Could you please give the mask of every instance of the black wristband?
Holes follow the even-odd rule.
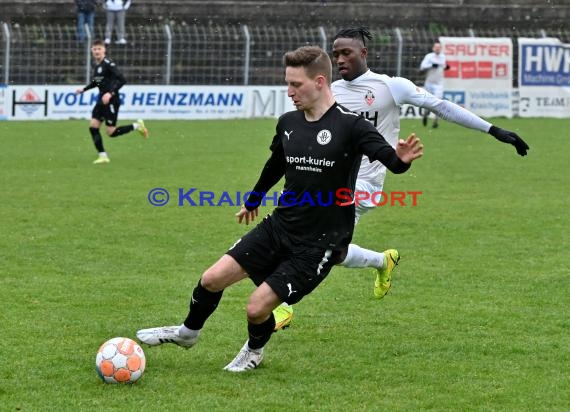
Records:
[[[248,211],[252,211],[259,207],[263,196],[259,193],[255,191],[251,191],[253,192],[250,192],[248,198],[244,202],[244,206]]]

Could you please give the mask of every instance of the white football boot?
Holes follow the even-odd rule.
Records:
[[[254,350],[249,348],[247,340],[242,348],[235,358],[228,364],[223,369],[231,372],[243,372],[252,369],[256,368],[260,364],[263,359],[264,353],[263,355],[264,348]]]
[[[137,331],[136,336],[141,342],[151,346],[157,346],[166,343],[172,343],[185,348],[189,348],[195,345],[198,339],[199,333],[195,336],[189,337],[184,337],[179,335],[180,326],[169,326],[165,327],[160,327],[144,329]]]

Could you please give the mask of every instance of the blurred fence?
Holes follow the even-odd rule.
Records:
[[[107,54],[116,61],[130,84],[215,85],[280,85],[284,83],[282,57],[284,52],[306,44],[314,44],[330,50],[332,38],[340,27],[333,26],[303,27],[273,26],[152,24],[127,26],[127,45],[109,45]],[[0,60],[0,83],[15,85],[22,84],[87,84],[92,64],[88,43],[77,41],[75,25],[57,25],[53,24],[23,25],[1,23]],[[518,53],[517,37],[558,37],[564,42],[570,42],[570,31],[554,33],[541,30],[528,30],[511,28],[478,30],[452,30],[435,25],[424,29],[382,28],[370,27],[375,36],[369,47],[368,64],[373,70],[390,75],[400,75],[420,84],[423,80],[418,71],[420,61],[431,48],[433,41],[440,36],[510,37],[513,41],[515,60]],[[91,37],[102,38],[104,26],[98,25]],[[517,78],[516,60],[513,65],[515,82]]]

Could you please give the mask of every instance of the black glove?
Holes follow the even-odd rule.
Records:
[[[512,144],[516,149],[517,153],[521,156],[527,155],[527,150],[530,149],[526,142],[519,137],[516,133],[493,126],[492,125],[488,133],[495,137],[496,139],[500,141],[508,144]]]
[[[437,68],[440,66],[436,63],[433,63],[432,66],[432,68]]]
[[[450,69],[450,65],[447,64],[444,69],[445,71],[446,69],[446,71]]]

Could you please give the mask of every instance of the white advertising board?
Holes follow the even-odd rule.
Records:
[[[570,117],[570,44],[565,44],[555,38],[542,38],[538,39],[524,38],[518,38],[519,48],[519,113],[521,117],[550,117],[565,118]]]
[[[284,113],[296,109],[287,95],[287,88],[282,86],[142,86],[126,85],[120,91],[121,105],[119,113],[119,119],[134,119],[138,118],[153,119],[219,119],[265,117],[277,117]],[[24,120],[89,119],[98,97],[97,89],[88,90],[82,94],[75,94],[75,90],[82,86],[33,86],[10,86],[5,90],[7,118],[13,120]],[[2,97],[0,88],[0,102]]]
[[[450,67],[445,73],[445,97],[450,100],[481,116],[487,117],[498,116],[512,117],[512,70],[513,50],[511,38],[446,37],[440,37],[443,52],[446,56],[447,63]]]

